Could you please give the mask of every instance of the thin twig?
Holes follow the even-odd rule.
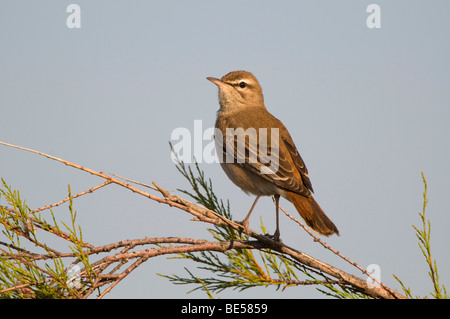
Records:
[[[157,188],[153,186],[140,182],[134,180],[128,179],[124,177],[111,173],[110,173],[111,175],[123,180],[136,184],[142,186],[155,190],[157,190]]]
[[[398,298],[398,294],[394,292],[388,287],[376,278],[373,276],[365,269],[360,266],[355,262],[348,258],[344,256],[338,251],[337,251],[328,245],[323,241],[312,233],[309,229],[308,227],[288,213],[281,207],[279,207],[285,214],[287,216],[292,220],[298,224],[312,237],[313,237],[314,241],[320,243],[325,249],[329,250],[350,264],[358,269],[373,280],[391,294],[394,298]]]
[[[141,257],[123,272],[118,276],[114,283],[113,283],[103,291],[103,293],[97,298],[100,299],[101,299],[108,293],[121,281],[129,274],[134,270],[141,264],[145,262],[150,257]]]
[[[74,199],[78,197],[82,196],[89,193],[93,193],[96,190],[100,188],[108,185],[112,183],[110,182],[112,181],[108,180],[107,181],[96,186],[91,188],[91,189],[85,191],[77,194],[70,197],[68,197],[61,201],[60,202],[45,206],[34,210],[28,213],[31,214],[32,214],[45,210],[55,207],[59,206],[64,203],[70,200],[70,199]]]

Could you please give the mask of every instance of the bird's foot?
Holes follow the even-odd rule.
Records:
[[[244,220],[242,221],[237,221],[236,223],[242,226],[241,230],[240,228],[240,233],[244,232],[248,237],[250,235],[249,222],[248,220]]]
[[[282,243],[282,241],[280,237],[280,233],[279,232],[275,232],[273,235],[267,234],[265,234],[265,236],[277,242]]]

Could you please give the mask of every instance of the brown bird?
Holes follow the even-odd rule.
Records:
[[[312,196],[313,190],[307,169],[289,133],[282,122],[269,113],[265,106],[261,87],[257,79],[252,73],[244,71],[235,71],[227,74],[220,79],[210,77],[206,78],[219,87],[219,100],[220,108],[217,113],[215,138],[216,150],[221,166],[230,180],[245,192],[257,195],[255,200],[245,219],[241,222],[245,230],[249,229],[249,218],[260,196],[274,196],[276,207],[276,230],[273,236],[275,240],[280,240],[279,219],[279,200],[280,196],[293,203],[297,210],[308,226],[318,233],[327,236],[334,234],[339,235],[338,229],[326,215]]]

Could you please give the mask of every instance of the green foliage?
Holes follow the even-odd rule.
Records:
[[[76,213],[72,208],[72,204],[68,205],[72,224],[68,225],[62,222],[64,232],[50,209],[52,222],[48,222],[39,214],[33,213],[20,196],[19,192],[13,189],[2,179],[3,186],[0,190],[0,204],[5,200],[8,206],[0,205],[0,221],[4,228],[2,232],[8,242],[1,241],[0,245],[6,248],[0,248],[0,298],[66,298],[75,297],[80,294],[79,288],[84,285],[74,285],[71,278],[67,273],[61,258],[56,251],[41,241],[41,236],[47,231],[71,243],[70,247],[77,257],[87,267],[89,275],[89,261],[83,252],[81,229],[75,225]],[[40,252],[33,252],[25,246],[32,247]],[[84,280],[92,280],[91,276],[87,275]]]
[[[419,213],[420,218],[421,222],[421,228],[414,226],[412,226],[416,233],[416,236],[419,240],[418,244],[421,251],[429,268],[428,274],[431,280],[433,287],[433,291],[430,293],[433,298],[439,299],[448,298],[445,286],[439,283],[439,276],[436,261],[432,259],[431,254],[431,246],[430,242],[431,236],[431,225],[430,221],[426,217],[426,208],[428,201],[427,194],[428,186],[424,175],[422,171],[422,177],[424,185],[422,213]],[[405,294],[409,298],[413,298],[410,288],[405,286],[403,282],[396,276],[394,276],[399,283],[400,283]]]

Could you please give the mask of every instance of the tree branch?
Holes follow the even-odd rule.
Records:
[[[150,258],[161,255],[211,251],[223,253],[233,249],[269,249],[290,257],[297,262],[333,278],[335,282],[352,286],[356,290],[374,298],[405,298],[401,294],[394,292],[383,284],[379,287],[368,286],[367,281],[337,268],[295,249],[252,230],[248,230],[248,236],[257,240],[206,241],[198,239],[174,237],[150,238],[120,241],[116,243],[96,247],[80,240],[75,242],[77,249],[72,253],[62,253],[42,245],[35,241],[38,245],[47,250],[47,254],[42,254],[40,258],[60,257],[76,257],[77,259],[73,264],[83,261],[85,268],[81,271],[80,276],[90,282],[90,288],[85,291],[85,297],[91,294],[95,288],[107,282],[112,283],[99,297],[101,298],[138,266]],[[28,212],[28,216],[40,229],[51,232],[66,240],[74,242],[74,233],[63,233],[56,225],[52,226],[31,216],[34,213],[49,209],[110,184],[115,184],[162,204],[177,208],[193,215],[195,220],[221,227],[226,227],[239,232],[243,230],[241,225],[225,217],[214,211],[176,196],[165,190],[154,182],[153,184],[163,197],[159,197],[144,191],[111,176],[38,151],[6,143],[0,141],[0,144],[34,153],[102,178],[104,182],[86,191],[67,198],[55,204],[50,205]],[[101,274],[106,268],[114,263],[119,263],[118,269],[129,260],[135,260],[133,264],[119,274],[110,273],[108,277]],[[88,257],[95,254],[108,253],[123,247],[123,251],[107,256],[88,264]],[[180,246],[172,246],[130,251],[138,245],[184,244]],[[3,222],[8,229],[21,236],[27,235],[23,232],[10,226]],[[2,252],[12,259],[14,254]],[[1,293],[12,290],[8,288],[0,291]],[[24,285],[22,284],[16,286],[17,290]],[[39,258],[33,255],[33,261]],[[353,266],[357,265],[347,259]],[[365,274],[370,275],[358,266]],[[21,253],[19,248],[13,247]],[[316,240],[323,245],[322,241]],[[15,218],[11,214],[10,218]],[[326,249],[331,249],[326,245]]]

